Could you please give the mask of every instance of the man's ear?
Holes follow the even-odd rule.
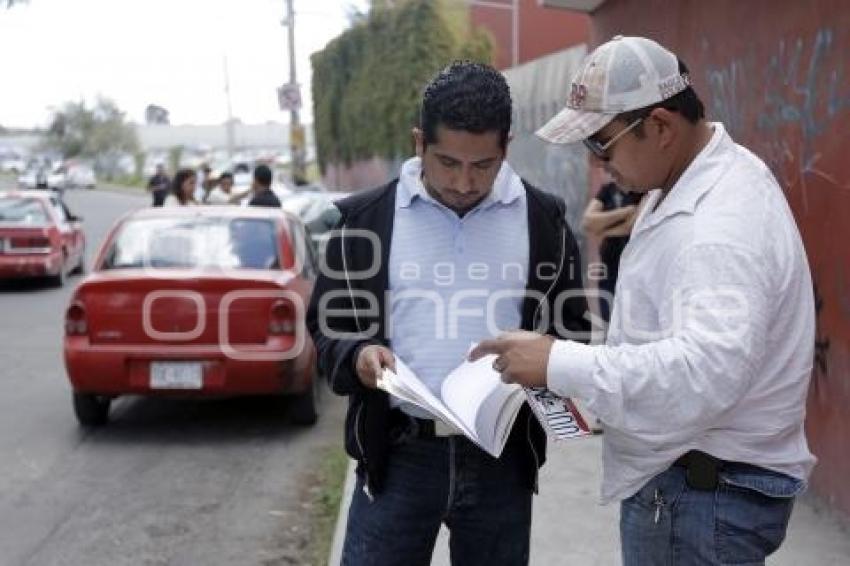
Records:
[[[424,137],[424,133],[419,127],[414,127],[411,131],[414,144],[415,150],[416,155],[421,158],[424,156],[425,148]]]
[[[660,149],[668,149],[675,143],[679,133],[679,125],[678,116],[675,112],[662,108],[656,108],[650,113],[648,123],[644,127],[653,128],[658,140],[658,145]]]

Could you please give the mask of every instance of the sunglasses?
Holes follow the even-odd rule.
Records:
[[[617,141],[627,133],[639,125],[645,118],[638,118],[631,123],[607,141],[608,142],[602,143],[590,137],[583,140],[583,143],[588,150],[598,159],[606,162],[610,160],[610,156],[608,151],[614,144]]]

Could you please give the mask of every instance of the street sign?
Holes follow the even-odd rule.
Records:
[[[282,111],[295,111],[300,110],[302,104],[300,88],[300,84],[284,84],[277,89],[277,91],[279,106]]]

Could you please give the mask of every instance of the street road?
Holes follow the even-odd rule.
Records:
[[[1,566],[240,565],[303,564],[309,516],[304,510],[312,474],[327,447],[340,445],[342,426],[342,402],[328,393],[324,396],[320,421],[316,428],[298,428],[286,423],[284,400],[244,399],[195,402],[123,398],[114,403],[109,426],[89,433],[78,427],[71,406],[71,395],[62,360],[63,313],[73,289],[81,278],[75,275],[61,290],[31,282],[0,285],[0,378],[0,562]],[[90,260],[112,223],[124,212],[149,204],[146,196],[97,191],[70,191],[65,198],[73,212],[84,217]]]

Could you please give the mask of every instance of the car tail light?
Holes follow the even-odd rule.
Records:
[[[75,302],[67,309],[65,319],[65,330],[66,336],[79,336],[86,335],[88,331],[85,309],[81,303]]]
[[[16,253],[49,253],[51,250],[51,244],[49,238],[42,236],[32,236],[28,237],[13,237],[9,238],[9,251]]]
[[[295,309],[291,302],[281,300],[276,302],[271,308],[270,314],[269,331],[269,335],[283,335],[295,333]]]

